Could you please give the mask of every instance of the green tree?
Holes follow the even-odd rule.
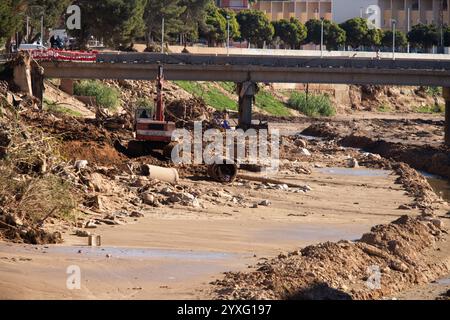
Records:
[[[242,38],[259,47],[263,46],[264,42],[268,43],[272,40],[274,33],[274,27],[270,22],[267,17],[262,11],[246,9],[241,11],[237,15],[237,19],[240,26]]]
[[[355,18],[347,20],[339,26],[346,32],[346,44],[350,45],[353,48],[357,48],[365,43],[367,39],[367,35],[369,31],[369,27],[366,19],[360,18]]]
[[[341,45],[345,44],[346,38],[346,34],[344,30],[340,26],[335,23],[328,20],[323,20],[324,36],[324,44],[328,50],[337,50]],[[321,27],[322,23],[321,20],[315,19],[311,19],[305,24],[308,31],[308,35],[306,41],[308,43],[313,43],[317,45],[321,45]]]
[[[150,0],[147,5],[144,16],[146,27],[146,38],[147,46],[156,39],[161,39],[162,25],[163,16],[165,21],[165,36],[172,34],[179,33],[182,29],[183,23],[181,17],[187,7],[180,5],[180,0]]]
[[[327,26],[327,30],[325,40],[325,44],[328,50],[338,50],[340,46],[344,45],[346,41],[346,34],[345,32],[338,24],[330,22]]]
[[[28,6],[30,7],[35,6],[39,6],[43,8],[44,16],[44,26],[47,28],[54,28],[60,26],[61,19],[64,15],[67,8],[71,2],[71,0],[28,0]]]
[[[427,50],[433,46],[438,45],[439,41],[439,33],[437,29],[434,25],[419,24],[412,27],[411,31],[408,33],[407,37],[411,45],[416,48],[421,48]]]
[[[225,41],[226,37],[227,27],[227,23],[226,19],[219,11],[215,4],[211,2],[208,6],[206,13],[206,17],[205,22],[199,26],[199,32],[200,36],[204,37],[207,39],[209,46],[213,46],[217,44],[217,42],[221,42]]]
[[[19,31],[22,26],[24,16],[19,15],[24,12],[26,8],[26,1],[20,0],[0,0],[0,46],[6,43],[8,46],[10,38],[15,34],[15,32]]]
[[[70,31],[79,41],[81,47],[86,47],[87,42],[92,35],[99,39],[103,39],[106,44],[116,47],[120,46],[126,46],[132,41],[134,37],[141,36],[145,25],[143,19],[144,9],[148,0],[105,0],[101,1],[81,0],[77,0],[72,3],[80,6],[82,14],[81,25],[81,30]]]
[[[206,12],[208,5],[212,0],[180,0],[179,4],[186,8],[180,17],[182,22],[182,29],[181,31],[183,39],[185,46],[188,40],[192,41],[198,39],[198,31],[200,27],[204,26],[206,18]]]
[[[449,47],[450,45],[450,28],[448,25],[446,28],[445,26],[444,33],[444,46]]]
[[[382,44],[382,40],[384,35],[383,30],[376,28],[372,28],[374,29],[369,29],[364,39],[362,44],[365,46],[370,47],[378,47]]]
[[[405,33],[400,31],[396,31],[395,36],[396,49],[399,49],[407,47],[408,41],[407,37]],[[392,47],[393,43],[393,31],[389,30],[388,30],[384,32],[382,40],[382,46],[387,47]]]
[[[274,36],[279,38],[286,45],[293,49],[298,48],[303,42],[307,36],[307,30],[305,26],[299,20],[292,17],[289,21],[284,19],[279,20],[272,23],[274,28]]]
[[[239,40],[241,36],[240,28],[239,24],[237,20],[235,11],[228,9],[224,8],[220,8],[219,11],[222,16],[223,16],[226,20],[228,16],[230,31],[230,38],[234,39],[235,40]]]

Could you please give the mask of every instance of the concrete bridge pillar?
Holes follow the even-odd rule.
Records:
[[[252,117],[252,108],[254,100],[254,96],[256,95],[257,91],[257,84],[251,81],[247,81],[242,83],[238,83],[237,87],[237,91],[239,98],[239,116],[238,127],[242,129],[246,130],[251,127]]]
[[[443,96],[445,100],[445,126],[444,130],[445,138],[445,144],[449,146],[450,146],[450,88],[448,87],[444,87],[443,90]]]

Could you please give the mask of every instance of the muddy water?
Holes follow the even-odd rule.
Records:
[[[392,173],[386,170],[355,168],[330,167],[328,168],[323,168],[317,169],[318,172],[335,175],[359,176],[374,177],[385,177]],[[434,175],[424,172],[420,173],[425,176],[435,192],[445,200],[450,202],[450,183],[447,179]]]
[[[434,176],[430,176],[426,178],[430,184],[433,188],[435,192],[445,200],[450,202],[450,182],[446,179]]]
[[[338,175],[357,176],[376,177],[388,177],[391,172],[387,170],[372,169],[356,168],[352,168],[332,167],[329,167],[325,168],[320,168],[316,170],[321,173],[322,173]]]

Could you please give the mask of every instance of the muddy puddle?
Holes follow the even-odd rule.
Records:
[[[354,168],[332,167],[328,167],[326,168],[320,168],[316,169],[317,172],[334,175],[359,176],[372,177],[386,177],[390,175],[392,171],[376,169]]]
[[[44,246],[28,245],[20,246],[0,245],[0,252],[9,252],[12,248],[16,252],[40,252],[49,254],[75,256],[80,255],[93,258],[104,257],[108,254],[115,258],[128,259],[137,259],[141,260],[154,259],[178,259],[196,261],[217,261],[237,258],[237,254],[221,252],[214,252],[187,250],[166,249],[146,248],[120,247],[101,247],[79,246],[52,245],[48,246]]]
[[[98,247],[76,246],[72,247],[62,246],[56,246],[46,249],[49,253],[66,254],[77,254],[80,250],[83,255],[94,257],[104,257],[106,253],[116,258],[129,259],[179,259],[197,261],[202,261],[209,260],[213,261],[218,260],[225,260],[233,258],[237,256],[231,253],[213,252],[208,252],[188,250],[169,250],[165,249],[143,248],[115,247]]]
[[[437,194],[445,200],[450,202],[450,183],[447,179],[432,175],[426,174],[425,175],[428,181],[436,193]]]
[[[282,241],[296,242],[300,245],[308,245],[319,242],[347,240],[352,241],[359,239],[362,235],[370,230],[371,226],[358,224],[359,225],[337,225],[333,224],[327,225],[318,225],[304,224],[300,225],[296,224],[296,225],[273,228],[260,231],[255,234],[255,239],[273,242]]]

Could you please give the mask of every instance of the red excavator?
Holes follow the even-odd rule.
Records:
[[[158,66],[157,85],[156,107],[151,110],[147,108],[138,107],[135,112],[134,127],[135,136],[136,140],[133,140],[128,143],[128,155],[136,157],[150,154],[156,150],[161,150],[165,158],[170,158],[172,149],[176,143],[171,141],[172,134],[176,127],[174,122],[165,121],[165,109],[163,93],[163,81],[164,83],[163,66]]]

